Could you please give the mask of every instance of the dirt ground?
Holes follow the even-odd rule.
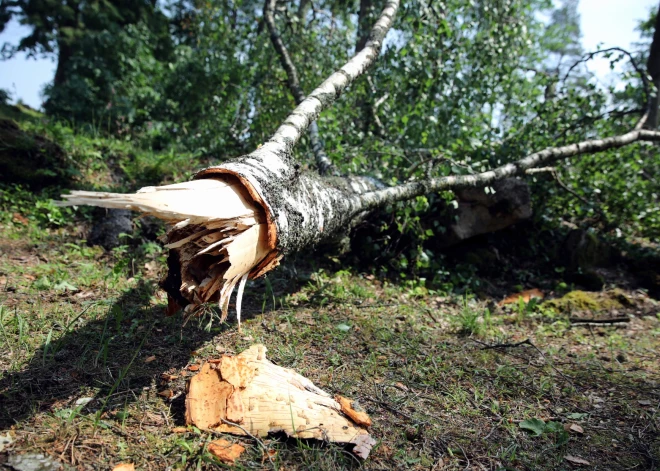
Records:
[[[134,463],[139,470],[210,469],[232,466],[218,462],[209,451],[209,444],[220,437],[184,425],[185,384],[197,364],[225,353],[238,353],[255,343],[264,343],[274,363],[294,369],[328,392],[356,399],[373,418],[371,433],[378,443],[364,463],[340,445],[273,436],[261,441],[228,435],[223,437],[246,448],[232,469],[325,470],[346,469],[385,470],[560,470],[565,469],[648,470],[660,467],[659,374],[660,304],[643,290],[609,284],[599,293],[568,291],[575,303],[517,302],[501,308],[497,298],[452,295],[427,289],[420,283],[396,283],[361,271],[313,267],[295,260],[245,289],[243,333],[238,334],[235,323],[219,324],[212,311],[183,325],[181,316],[165,317],[166,300],[156,287],[165,267],[164,255],[153,241],[106,251],[84,245],[76,225],[46,230],[17,214],[0,231],[0,470],[19,456],[43,455],[49,469],[111,469],[118,463]],[[543,284],[530,276],[523,289],[535,288]],[[543,290],[548,299],[559,295]]]

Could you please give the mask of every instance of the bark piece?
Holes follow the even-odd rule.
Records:
[[[334,442],[355,444],[354,452],[365,459],[375,443],[364,426],[372,423],[366,412],[355,410],[353,401],[338,396],[344,406],[316,386],[308,379],[289,369],[275,365],[266,358],[266,347],[256,344],[235,357],[225,355],[218,361],[204,363],[199,373],[190,380],[186,401],[186,422],[202,429],[239,435],[251,435],[262,437],[275,432],[284,432],[289,436],[306,439],[310,438]]]
[[[245,447],[241,446],[242,445],[232,443],[225,439],[219,439],[209,444],[208,451],[221,461],[227,463],[234,464],[237,458],[245,451]]]
[[[355,422],[366,427],[370,427],[373,423],[367,413],[362,410],[355,402],[349,399],[342,396],[336,395],[335,400],[341,405],[341,411]]]
[[[120,463],[113,468],[113,471],[135,471],[135,467],[133,463]]]

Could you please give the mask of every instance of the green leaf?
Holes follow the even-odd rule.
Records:
[[[344,323],[341,323],[336,326],[337,329],[343,332],[348,332],[351,328],[352,327]]]
[[[567,415],[567,418],[575,420],[580,420],[585,418],[589,415],[586,413],[572,413]]]
[[[527,430],[534,434],[534,436],[538,436],[542,435],[545,430],[546,424],[541,420],[535,418],[531,419],[527,419],[519,423],[519,428]]]
[[[66,281],[61,281],[54,286],[54,289],[60,291],[77,291],[78,289],[77,287]]]
[[[551,421],[545,424],[545,432],[552,433],[559,433],[564,431],[563,427],[560,423],[552,421]]]

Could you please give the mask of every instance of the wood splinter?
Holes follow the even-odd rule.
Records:
[[[222,312],[221,321],[226,319],[231,295],[238,284],[236,307],[239,330],[241,303],[244,286],[248,278],[255,278],[278,263],[274,240],[269,239],[268,222],[262,206],[253,198],[239,179],[227,173],[210,178],[169,185],[143,188],[134,194],[122,194],[102,192],[75,191],[63,196],[64,200],[60,205],[89,205],[110,208],[128,209],[148,214],[164,220],[169,224],[169,229],[162,239],[166,248],[170,249],[168,264],[177,266],[162,283],[174,306],[186,306],[186,313],[193,313],[201,304],[217,301]]]
[[[284,432],[287,436],[333,442],[353,444],[353,453],[366,460],[375,442],[367,430],[372,421],[354,402],[340,396],[334,398],[314,385],[311,381],[292,370],[275,365],[266,359],[266,348],[258,343],[236,356],[223,355],[220,359],[204,363],[199,372],[189,382],[186,400],[186,423],[202,429],[245,436],[264,437],[271,433]]]

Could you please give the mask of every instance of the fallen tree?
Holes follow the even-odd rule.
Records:
[[[169,274],[161,284],[172,300],[191,312],[204,303],[217,300],[221,308],[223,321],[227,315],[230,297],[238,286],[236,307],[240,326],[241,299],[246,279],[258,277],[275,268],[283,256],[313,248],[322,242],[349,232],[351,227],[374,210],[392,203],[443,190],[485,186],[502,179],[526,174],[568,158],[591,154],[644,141],[660,141],[660,132],[644,128],[650,107],[635,128],[621,135],[592,139],[568,145],[540,150],[516,161],[478,173],[412,180],[395,186],[388,186],[369,176],[324,176],[334,171],[321,147],[315,121],[378,57],[382,44],[399,7],[399,0],[389,0],[372,29],[368,40],[361,50],[306,97],[302,93],[293,64],[276,29],[273,14],[274,0],[266,0],[264,14],[274,46],[289,77],[289,86],[298,104],[267,142],[251,153],[199,171],[191,182],[143,189],[133,195],[87,192],[74,192],[64,196],[68,205],[86,204],[112,208],[126,208],[151,214],[166,220],[171,226],[165,237],[165,246],[170,249],[168,264]],[[292,155],[293,149],[310,127],[318,173],[303,171]]]

